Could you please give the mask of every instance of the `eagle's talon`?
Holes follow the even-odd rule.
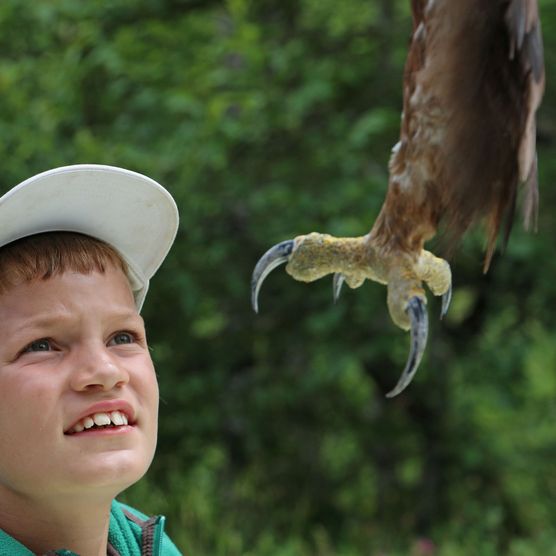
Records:
[[[333,278],[333,296],[334,302],[335,304],[338,300],[340,296],[342,287],[345,280],[345,276],[341,273],[334,273]]]
[[[402,329],[411,331],[411,346],[407,362],[397,385],[386,397],[394,397],[403,391],[410,383],[417,370],[426,346],[428,331],[428,322],[425,293],[421,285],[424,281],[435,295],[442,295],[442,317],[446,312],[451,298],[451,275],[448,263],[426,251],[422,251],[417,263],[413,263],[408,256],[383,256],[365,236],[357,238],[335,238],[326,234],[313,233],[282,242],[270,248],[258,261],[253,272],[251,287],[252,307],[258,313],[258,295],[263,282],[270,272],[281,264],[287,263],[286,270],[294,279],[309,282],[328,274],[333,273],[333,293],[334,301],[338,300],[344,281],[351,287],[358,287],[367,278],[388,285],[388,305],[393,322]]]
[[[275,245],[265,252],[256,265],[252,275],[251,286],[251,301],[254,312],[258,313],[258,295],[263,282],[270,272],[280,265],[288,262],[295,244],[294,240],[287,240]]]
[[[452,294],[452,286],[450,283],[449,289],[442,295],[442,299],[441,312],[440,319],[444,319],[443,318],[447,313],[450,305]]]
[[[406,365],[398,382],[394,389],[387,393],[386,397],[391,398],[396,396],[402,392],[411,382],[417,370],[426,346],[428,333],[428,318],[425,301],[421,297],[415,296],[409,300],[406,310],[409,316],[411,323],[411,346]]]

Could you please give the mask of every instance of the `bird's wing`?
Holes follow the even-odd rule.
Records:
[[[506,15],[506,24],[510,40],[510,58],[517,57],[518,61],[525,83],[523,100],[525,111],[525,120],[522,132],[518,158],[520,179],[527,184],[524,208],[525,224],[528,229],[536,220],[538,201],[536,150],[536,126],[535,113],[540,104],[544,90],[545,81],[543,47],[537,0],[511,0]]]

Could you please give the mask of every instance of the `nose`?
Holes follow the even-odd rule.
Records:
[[[119,388],[129,382],[129,373],[118,359],[109,350],[104,344],[100,343],[81,347],[75,354],[73,359],[74,369],[71,375],[71,386],[73,390],[82,392],[85,391],[109,391],[115,388]]]

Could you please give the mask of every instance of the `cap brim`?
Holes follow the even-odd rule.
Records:
[[[117,250],[129,266],[132,286],[138,308],[142,305],[150,280],[166,256],[174,240],[178,226],[178,211],[172,196],[157,182],[141,174],[120,168],[102,165],[82,164],[53,169],[34,176],[21,183],[0,198],[0,246],[30,235],[51,231],[71,231],[85,234],[105,241]]]

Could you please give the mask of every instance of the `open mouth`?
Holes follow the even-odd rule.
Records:
[[[132,424],[128,416],[125,412],[116,410],[117,411],[105,412],[98,412],[85,417],[81,419],[66,431],[65,434],[69,435],[91,430],[108,429],[114,429],[127,426],[127,425]]]

